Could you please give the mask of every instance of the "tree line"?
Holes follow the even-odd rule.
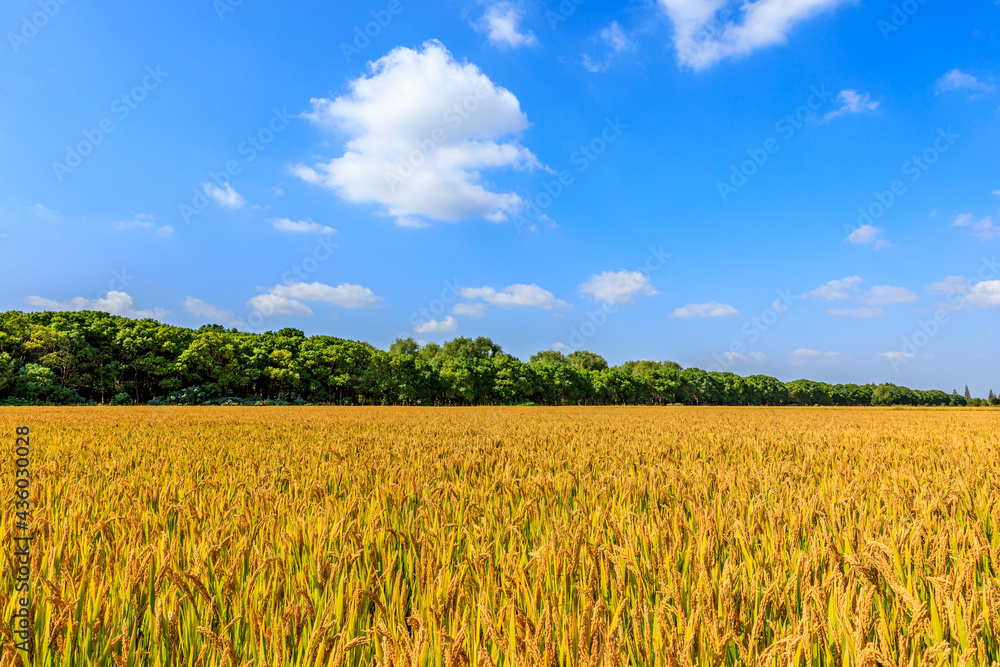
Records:
[[[971,402],[956,392],[913,390],[891,384],[833,385],[805,380],[786,383],[761,374],[747,377],[683,367],[674,362],[634,361],[610,368],[602,356],[581,350],[567,355],[551,350],[539,352],[526,363],[508,354],[489,338],[456,338],[444,344],[419,344],[411,338],[396,340],[387,352],[366,343],[325,336],[308,336],[291,327],[258,335],[210,324],[196,330],[164,324],[151,319],[133,320],[96,312],[13,312],[0,313],[0,404],[102,404],[203,405],[243,404],[427,405],[700,405],[765,406],[798,405],[849,406],[873,405],[964,406]]]

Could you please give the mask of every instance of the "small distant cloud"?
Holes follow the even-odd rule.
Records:
[[[1000,237],[1000,226],[996,225],[990,216],[976,221],[971,214],[960,214],[954,222],[952,226],[970,228],[972,235],[982,240],[987,240]]]
[[[739,362],[763,362],[767,360],[767,355],[759,352],[753,352],[746,355],[730,351],[722,354],[718,356],[717,360],[723,362],[727,367]]]
[[[827,316],[859,319],[872,319],[885,317],[885,312],[880,307],[864,307],[853,309],[835,309],[826,311]]]
[[[337,231],[329,226],[324,226],[309,219],[298,221],[293,221],[287,218],[274,218],[270,220],[275,230],[293,233],[312,233],[331,234]]]
[[[957,276],[949,276],[943,280],[927,285],[926,288],[929,292],[945,294],[959,294],[967,292],[970,287],[969,280],[963,277]]]
[[[119,231],[127,232],[139,229],[148,230],[152,230],[159,238],[166,238],[170,236],[174,233],[174,228],[168,225],[156,226],[155,220],[153,216],[149,214],[133,214],[133,218],[126,220],[120,220],[115,223],[115,228]]]
[[[882,352],[878,356],[892,362],[897,362],[908,361],[916,359],[916,355],[899,351]]]
[[[309,307],[297,300],[281,295],[268,293],[254,296],[247,303],[254,313],[264,316],[285,315],[295,315],[310,316],[314,313]]]
[[[223,189],[211,183],[204,183],[203,188],[206,195],[224,207],[232,209],[238,209],[242,208],[246,205],[246,201],[241,195],[234,190],[230,184],[226,183]]]
[[[846,278],[837,280],[833,280],[803,295],[804,297],[824,300],[828,301],[841,300],[845,300],[850,298],[860,291],[860,287],[864,281],[860,276],[851,276]]]
[[[599,35],[599,40],[608,48],[608,52],[601,58],[596,60],[589,55],[584,55],[582,61],[585,68],[594,73],[603,72],[609,68],[616,55],[635,50],[635,45],[629,38],[625,31],[617,21],[612,21],[609,25],[602,29]]]
[[[867,306],[878,306],[913,302],[917,300],[917,295],[909,289],[883,285],[873,287],[866,291],[862,290],[864,280],[858,276],[851,276],[846,278],[831,281],[803,295],[803,297],[828,301],[849,300],[856,300]]]
[[[302,301],[324,302],[343,308],[379,308],[382,298],[375,295],[371,290],[360,285],[345,283],[333,286],[317,282],[311,283],[300,282],[282,284],[269,288],[265,292],[250,299],[247,303],[255,312],[265,316],[281,314],[312,315],[313,311]]]
[[[974,94],[983,94],[991,92],[995,89],[995,86],[978,78],[974,75],[968,74],[956,68],[950,71],[936,82],[937,94],[958,91],[967,91]]]
[[[482,318],[486,316],[486,308],[484,304],[475,304],[459,303],[452,307],[452,314],[477,318]]]
[[[578,286],[579,292],[583,294],[590,294],[598,301],[609,303],[632,303],[637,295],[655,296],[659,293],[653,288],[645,274],[641,272],[623,270],[616,272],[606,271],[599,274],[592,275],[588,281]]]
[[[824,352],[817,350],[804,348],[800,348],[792,352],[791,356],[794,363],[804,363],[808,361],[828,361],[836,359],[840,356],[838,352]]]
[[[43,220],[51,221],[53,222],[59,220],[60,217],[58,212],[48,208],[40,204],[35,204],[35,205],[27,208],[27,210]]]
[[[884,230],[880,228],[870,225],[863,225],[855,230],[845,238],[845,242],[857,245],[873,245],[875,249],[878,249],[895,246],[887,240],[879,238]]]
[[[918,298],[917,294],[907,288],[888,286],[874,286],[866,293],[860,295],[860,301],[866,305],[871,306],[890,305],[915,302]]]
[[[511,3],[507,2],[499,2],[489,7],[480,22],[473,26],[480,32],[486,33],[491,44],[500,48],[517,48],[536,44],[537,40],[531,31],[522,32],[520,26],[523,16],[520,10]]]
[[[571,347],[561,342],[557,342],[552,345],[552,349],[559,352],[568,352],[573,351]]]
[[[209,320],[213,323],[223,324],[232,327],[240,326],[242,322],[238,320],[232,311],[220,309],[205,302],[205,301],[188,296],[182,301],[182,306],[185,311],[197,317]]]
[[[762,48],[787,43],[790,34],[797,26],[820,13],[832,11],[842,5],[848,4],[850,0],[756,0],[752,2],[731,3],[724,0],[657,0],[657,4],[664,10],[674,25],[673,40],[680,63],[697,71],[707,69],[723,60],[744,57]]]
[[[570,307],[567,302],[556,298],[553,294],[537,285],[516,284],[497,290],[491,287],[471,288],[464,288],[459,291],[463,299],[480,299],[488,303],[506,308],[518,306],[538,307],[543,309],[564,308]]]
[[[459,325],[456,319],[449,315],[442,321],[433,320],[414,326],[414,332],[419,334],[440,333],[450,333],[459,329]]]
[[[881,103],[877,101],[872,101],[869,93],[862,94],[852,89],[840,91],[837,99],[842,106],[830,112],[824,117],[828,120],[838,117],[851,114],[857,114],[877,110]]]
[[[738,315],[738,310],[730,305],[712,301],[704,304],[691,304],[676,309],[668,316],[673,318],[686,319],[723,317],[730,317]]]
[[[82,297],[77,297],[62,302],[36,296],[27,296],[27,302],[36,307],[54,311],[97,311],[119,316],[139,319],[150,318],[161,319],[169,314],[169,311],[159,308],[148,310],[140,310],[136,308],[133,297],[126,292],[118,291],[110,291],[105,295],[96,299],[89,299]]]
[[[1000,280],[992,280],[990,281],[983,281],[972,286],[966,298],[967,302],[975,306],[989,309],[1000,308]]]

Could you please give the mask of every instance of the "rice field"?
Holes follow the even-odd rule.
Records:
[[[4,462],[0,484],[11,501],[0,519],[4,539],[0,665],[215,666],[452,666],[995,665],[1000,659],[1000,415],[987,410],[684,408],[9,408],[0,410]],[[31,426],[33,653],[14,650],[15,427]]]

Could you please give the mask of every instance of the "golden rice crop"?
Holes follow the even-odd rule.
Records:
[[[14,427],[32,426],[34,655],[36,665],[332,666],[497,666],[990,665],[1000,660],[1000,437],[992,411],[845,409],[665,409],[34,408],[0,410],[4,460],[0,485],[13,497]],[[0,589],[0,667],[20,664],[11,642],[13,510],[2,513],[4,584]]]

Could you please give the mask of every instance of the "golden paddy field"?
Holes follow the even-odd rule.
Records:
[[[595,408],[380,409],[374,408],[0,408],[6,510],[2,513],[0,667],[20,664],[8,624],[15,609],[13,553],[15,426],[32,427],[34,665],[427,666],[993,665],[1000,655],[1000,412],[990,410]]]

